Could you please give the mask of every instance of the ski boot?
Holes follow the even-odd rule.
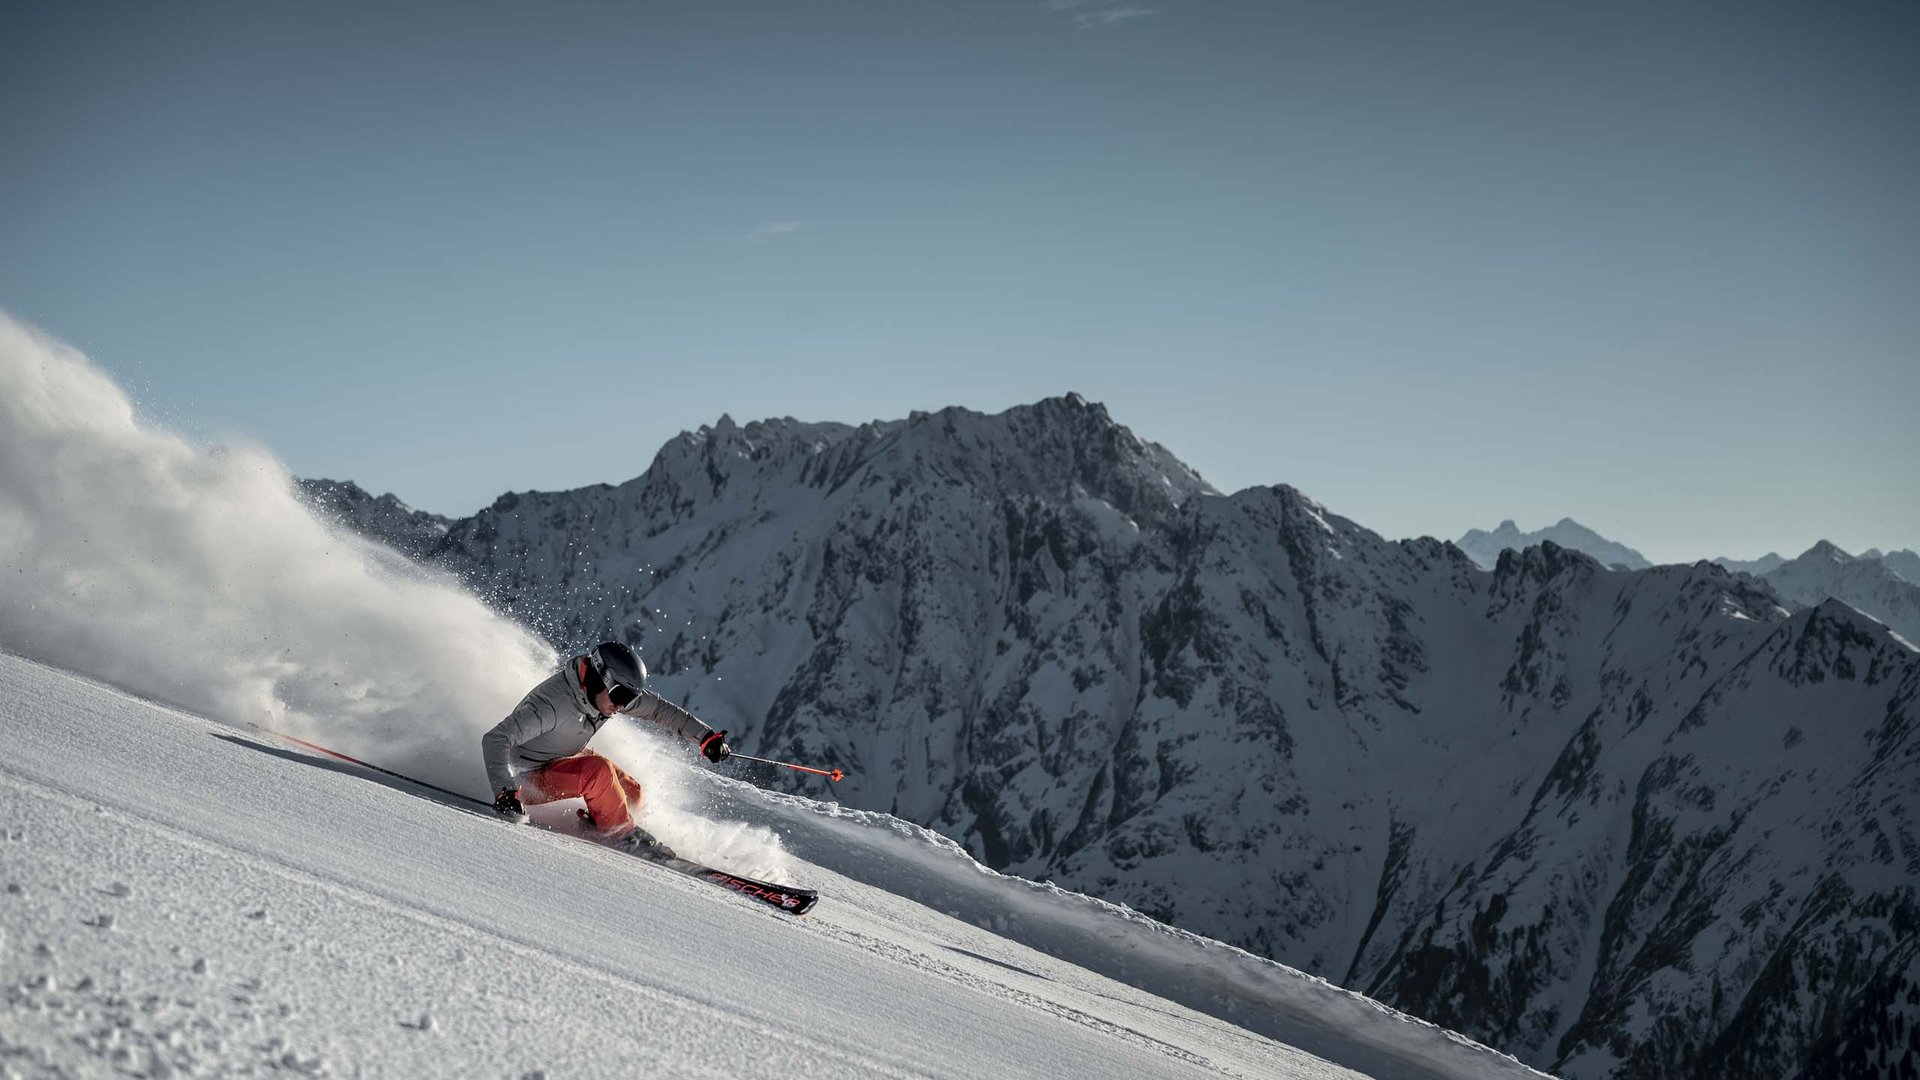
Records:
[[[645,858],[657,860],[674,859],[678,857],[676,853],[646,830],[635,825],[628,833],[610,837],[599,828],[587,810],[583,808],[576,811],[585,835],[609,846]]]
[[[651,860],[669,860],[679,858],[674,851],[646,830],[636,826],[632,831],[613,841],[612,846],[637,856]]]

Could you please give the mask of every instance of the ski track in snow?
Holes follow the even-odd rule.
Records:
[[[825,895],[814,915],[794,921],[702,883],[578,841],[502,824],[173,709],[152,705],[28,661],[0,655],[0,715],[7,733],[0,800],[0,1076],[488,1076],[1131,1077],[1341,1078],[1362,1074],[816,865],[795,868]],[[1436,1038],[1427,1057],[1381,1058],[1379,1031],[1347,1029],[1354,1060],[1388,1061],[1380,1076],[1537,1076],[1481,1048]],[[1407,1026],[1383,1011],[1376,1024]]]

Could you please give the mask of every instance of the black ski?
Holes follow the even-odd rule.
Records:
[[[819,900],[815,890],[795,888],[761,881],[703,865],[679,857],[651,858],[642,855],[644,861],[720,886],[785,913],[798,916],[808,913]]]

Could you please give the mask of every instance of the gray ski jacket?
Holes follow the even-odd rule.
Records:
[[[524,775],[552,762],[580,753],[610,717],[602,717],[586,695],[582,683],[582,658],[573,658],[556,673],[535,686],[503,720],[482,737],[481,743],[490,789],[495,792],[517,787]],[[652,721],[697,744],[713,733],[713,729],[687,711],[650,690],[643,690],[636,702],[621,714]]]

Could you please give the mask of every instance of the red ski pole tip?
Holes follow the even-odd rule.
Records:
[[[838,768],[834,768],[829,775],[830,780],[838,782],[844,778],[844,772]]]

